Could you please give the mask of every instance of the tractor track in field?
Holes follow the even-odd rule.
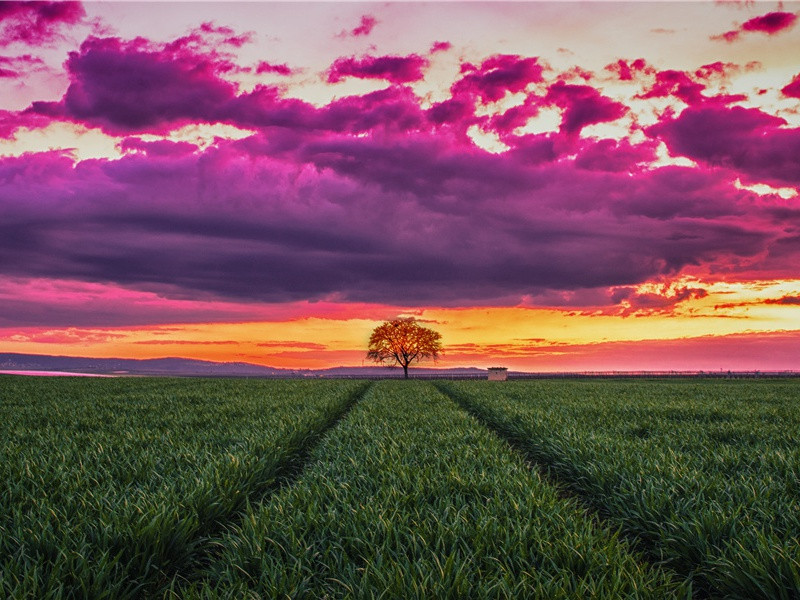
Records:
[[[311,431],[298,436],[287,444],[290,448],[279,466],[261,486],[257,486],[248,493],[241,510],[235,512],[208,525],[202,532],[190,564],[185,566],[179,566],[162,573],[162,578],[157,582],[153,582],[147,596],[183,598],[181,591],[185,585],[203,578],[202,572],[217,557],[221,547],[220,540],[222,534],[239,524],[244,515],[242,511],[246,505],[262,503],[281,489],[292,484],[302,473],[308,464],[311,453],[325,435],[347,416],[366,394],[375,382],[369,381],[352,392],[341,409]]]
[[[548,463],[533,455],[527,446],[525,440],[493,424],[467,400],[441,382],[432,382],[438,391],[450,399],[483,426],[492,432],[511,447],[521,457],[531,470],[535,471],[554,489],[562,499],[575,501],[589,520],[600,525],[604,525],[619,533],[620,537],[628,542],[631,548],[640,558],[640,564],[652,567],[658,566],[678,580],[690,580],[692,573],[681,572],[659,563],[656,550],[644,540],[613,521],[605,511],[577,488],[573,481],[556,473]],[[704,600],[710,596],[703,591],[690,587],[692,600]]]

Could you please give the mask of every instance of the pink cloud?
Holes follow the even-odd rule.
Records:
[[[211,22],[203,22],[197,31],[201,32],[204,36],[196,40],[204,45],[209,36],[216,37],[216,43],[233,47],[234,48],[239,48],[253,41],[254,37],[254,32],[237,33],[233,28],[226,26],[218,26]]]
[[[423,70],[429,65],[427,59],[415,54],[405,56],[381,56],[377,57],[367,56],[358,59],[354,57],[338,58],[327,71],[327,82],[336,83],[347,77],[354,77],[364,79],[384,79],[393,83],[406,83],[421,80],[424,76]]]
[[[0,56],[0,68],[8,73],[5,77],[18,78],[28,73],[35,71],[41,71],[46,69],[45,63],[41,58],[28,54],[17,56]]]
[[[119,146],[122,151],[140,151],[152,157],[163,156],[179,156],[193,153],[198,149],[194,144],[187,142],[175,142],[167,140],[149,141],[144,141],[139,138],[133,137],[127,137],[119,142]]]
[[[543,68],[536,58],[523,58],[517,55],[496,55],[486,59],[478,66],[467,63],[462,65],[461,70],[464,76],[452,86],[452,92],[454,97],[468,96],[477,97],[486,102],[497,101],[504,97],[507,92],[515,93],[524,91],[529,83],[539,83],[543,81]]]
[[[165,340],[151,339],[132,342],[137,345],[171,345],[200,346],[228,346],[239,345],[241,342],[234,340],[221,340],[217,341],[203,340]]]
[[[312,318],[335,320],[345,320],[355,317],[381,321],[392,317],[400,311],[392,306],[340,303],[320,301],[273,304],[222,301],[213,298],[189,297],[179,289],[168,286],[160,286],[158,291],[139,290],[110,283],[100,283],[54,278],[49,279],[11,278],[0,276],[0,328],[12,328],[19,335],[29,334],[31,328],[78,327],[113,327],[192,323],[261,321],[270,322]],[[1,336],[13,335],[6,330]]]
[[[715,36],[711,36],[711,40],[723,40],[729,43],[736,41],[741,35],[741,30],[730,30],[721,34]]]
[[[624,316],[634,315],[639,316],[657,314],[672,314],[678,305],[689,300],[706,297],[708,293],[706,289],[686,286],[682,286],[664,293],[638,293],[632,288],[620,288],[614,291],[612,301],[618,304],[623,304],[622,308],[615,313]]]
[[[485,120],[487,129],[492,130],[500,134],[504,137],[512,134],[514,130],[525,125],[528,121],[540,111],[541,98],[532,95],[527,97],[523,104],[516,106],[510,108],[501,114],[495,115]],[[516,143],[511,140],[511,144]]]
[[[361,17],[359,25],[349,31],[344,30],[336,36],[342,38],[347,37],[364,37],[368,36],[379,22],[374,16],[367,14]]]
[[[742,31],[760,31],[771,35],[788,28],[792,27],[797,20],[797,15],[792,13],[784,12],[771,12],[764,15],[746,21],[742,26]]]
[[[294,72],[286,63],[278,64],[274,64],[267,61],[260,61],[256,67],[256,74],[273,73],[286,76],[290,75]]]
[[[775,11],[751,19],[747,21],[737,29],[731,30],[717,36],[712,36],[711,39],[722,40],[730,43],[736,40],[745,32],[761,32],[770,35],[774,35],[781,31],[789,29],[794,25],[797,20],[797,15],[793,13]]]
[[[209,25],[173,42],[89,38],[68,59],[69,86],[61,101],[36,103],[24,114],[0,113],[0,133],[14,119],[59,118],[121,134],[122,159],[76,161],[66,153],[55,152],[0,158],[3,218],[0,222],[0,275],[21,279],[61,279],[160,294],[168,298],[226,304],[223,308],[196,306],[197,314],[220,315],[236,303],[248,306],[329,302],[392,303],[401,297],[410,305],[495,302],[516,305],[522,298],[574,298],[575,291],[623,287],[690,269],[737,273],[795,273],[799,245],[785,225],[797,217],[791,206],[778,211],[752,192],[735,188],[733,180],[797,183],[797,133],[781,119],[755,109],[731,108],[718,99],[705,97],[700,75],[671,69],[657,73],[643,61],[619,62],[611,68],[622,78],[647,79],[649,93],[686,98],[692,105],[679,115],[669,112],[647,130],[647,141],[580,138],[583,127],[625,117],[629,108],[591,85],[544,81],[545,67],[535,58],[496,54],[474,65],[465,63],[447,98],[431,106],[403,83],[421,78],[428,61],[419,55],[347,58],[335,62],[330,74],[383,79],[393,84],[375,92],[338,98],[318,106],[283,95],[282,87],[261,85],[245,93],[225,78],[233,59],[207,40],[237,38],[235,32]],[[190,123],[227,123],[256,131],[241,141],[220,139],[208,148],[162,140],[148,143],[130,134],[161,132]],[[516,135],[543,107],[560,107],[563,118],[558,132]],[[465,132],[474,125],[498,135],[510,149],[496,154],[480,149]],[[655,149],[663,141],[673,153],[695,159],[700,167],[657,166]],[[54,304],[42,303],[38,314],[7,297],[0,314],[28,314],[43,321]],[[476,106],[504,98],[519,93],[517,106],[490,114]],[[719,77],[729,67],[710,63],[701,77]],[[114,305],[110,302],[95,304],[99,315]],[[133,320],[151,313],[131,309]]]
[[[703,103],[709,103],[728,104],[748,99],[745,95],[720,94],[715,96],[709,96],[703,95],[707,84],[696,81],[688,72],[673,70],[664,70],[655,73],[655,80],[649,88],[637,97],[642,98],[665,97],[674,96],[689,105],[697,105]],[[727,73],[734,69],[735,65],[726,65],[720,62],[702,66],[694,73],[697,78],[706,80],[715,75],[724,78]]]
[[[32,45],[40,45],[49,43],[59,38],[61,29],[65,26],[74,25],[82,21],[85,16],[85,12],[80,2],[42,1],[33,2],[13,1],[0,2],[0,46],[6,46],[16,42]]]
[[[549,87],[546,100],[564,109],[562,118],[561,131],[568,134],[578,134],[583,127],[593,124],[617,120],[628,112],[628,108],[624,105],[600,94],[596,89],[590,86],[565,84],[563,81],[559,81]]]
[[[648,66],[644,59],[640,58],[632,61],[621,59],[614,63],[607,65],[604,69],[617,74],[620,81],[632,81],[640,73],[654,72],[653,68]]]
[[[452,43],[445,41],[437,41],[432,44],[430,51],[431,54],[435,53],[449,51],[452,47]]]
[[[727,79],[730,74],[740,72],[740,67],[734,63],[717,61],[702,66],[695,70],[694,74],[696,78],[708,80],[717,77],[723,79]]]
[[[791,82],[781,89],[782,94],[788,97],[800,98],[800,73],[794,77]]]
[[[22,128],[35,128],[46,127],[51,121],[45,116],[27,113],[22,114],[9,111],[0,110],[0,139],[10,139]]]
[[[264,342],[256,344],[258,347],[275,348],[293,348],[303,350],[326,350],[327,347],[321,344],[310,342],[304,342],[287,340],[285,341],[278,341]]]
[[[671,70],[657,72],[655,81],[650,89],[640,96],[643,98],[662,97],[674,95],[688,104],[694,104],[702,102],[706,99],[702,94],[705,86],[694,81],[685,72]]]

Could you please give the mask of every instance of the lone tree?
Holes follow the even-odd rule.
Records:
[[[437,359],[441,350],[441,335],[437,332],[419,325],[414,318],[405,318],[385,322],[374,329],[370,337],[367,358],[379,363],[400,364],[404,370],[404,377],[408,379],[408,366],[413,362],[428,358]]]

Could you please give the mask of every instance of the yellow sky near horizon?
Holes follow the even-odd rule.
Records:
[[[438,366],[455,367],[468,366],[487,367],[502,359],[512,359],[517,368],[535,368],[547,354],[563,354],[570,347],[747,334],[799,331],[800,327],[800,305],[793,300],[800,297],[800,280],[741,283],[715,283],[702,285],[708,293],[702,297],[692,297],[676,304],[636,311],[621,305],[612,312],[607,308],[582,308],[500,307],[396,309],[397,316],[412,316],[441,333],[445,352]],[[297,368],[323,368],[343,365],[356,366],[363,364],[368,337],[377,321],[342,312],[333,316],[296,317],[280,321],[220,322],[127,327],[22,328],[0,331],[4,351],[37,354],[64,354],[65,349],[85,357],[153,358],[175,356],[217,361],[242,361],[276,367]],[[659,291],[655,284],[645,284],[635,290],[642,295]],[[661,289],[662,297],[669,301],[671,290]]]

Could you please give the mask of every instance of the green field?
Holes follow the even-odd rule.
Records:
[[[795,380],[708,380],[408,381],[30,378],[0,375],[0,462],[4,484],[0,517],[0,598],[15,598],[800,598],[800,382]]]

